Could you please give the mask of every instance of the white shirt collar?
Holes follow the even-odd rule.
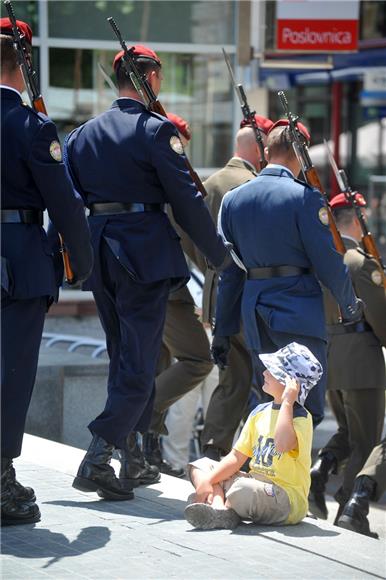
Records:
[[[295,177],[292,171],[287,167],[280,164],[269,163],[265,168],[270,168],[283,169],[287,171],[294,179]]]
[[[7,85],[0,84],[0,89],[6,89],[14,92],[18,94],[20,97],[21,99],[21,93],[16,89]]]
[[[230,159],[240,160],[248,166],[253,170],[253,172],[257,173],[257,171],[253,164],[249,162],[249,161],[238,156],[234,156]]]

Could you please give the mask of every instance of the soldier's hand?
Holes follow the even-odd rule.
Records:
[[[365,305],[363,301],[359,298],[357,298],[355,303],[354,306],[351,306],[348,308],[350,317],[346,318],[342,317],[342,322],[344,325],[348,325],[356,323],[362,320],[364,315],[364,311]]]
[[[230,339],[227,335],[226,337],[214,335],[211,347],[211,355],[213,362],[218,366],[220,370],[224,370],[227,366],[227,359],[230,348]]]

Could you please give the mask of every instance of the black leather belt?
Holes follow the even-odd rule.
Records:
[[[22,223],[27,224],[34,224],[43,225],[43,213],[41,210],[31,209],[1,209],[1,223],[8,223],[18,224]]]
[[[345,325],[343,324],[327,325],[328,334],[333,335],[340,335],[350,333],[360,333],[372,331],[372,329],[369,324],[365,321],[358,321],[360,322]]]
[[[109,215],[116,215],[129,213],[144,212],[160,212],[164,210],[164,204],[158,203],[129,203],[109,202],[104,203],[95,203],[90,205],[90,216]]]
[[[248,269],[247,278],[250,280],[263,279],[267,279],[275,277],[282,277],[297,276],[301,275],[310,274],[311,272],[310,268],[305,268],[294,266],[282,265],[284,266],[261,267]]]

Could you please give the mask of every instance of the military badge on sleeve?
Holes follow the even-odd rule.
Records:
[[[170,139],[170,146],[175,153],[180,154],[180,155],[184,153],[184,149],[181,140],[176,136],[172,136]]]
[[[62,155],[60,143],[56,140],[55,140],[51,142],[49,149],[50,154],[52,158],[56,161],[61,162],[62,160]]]
[[[326,207],[322,207],[321,209],[320,207],[318,214],[319,220],[322,224],[326,226],[329,224],[329,220],[327,208]]]
[[[371,274],[371,279],[372,281],[375,285],[380,286],[382,283],[382,275],[380,271],[378,270],[374,270]]]

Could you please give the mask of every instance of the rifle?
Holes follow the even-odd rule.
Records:
[[[142,74],[138,68],[133,52],[133,48],[128,49],[126,44],[122,37],[121,33],[113,17],[108,17],[107,19],[117,37],[123,51],[123,62],[126,72],[130,79],[135,89],[140,96],[147,109],[166,117],[167,113],[158,99],[147,79],[146,75]],[[190,163],[185,154],[185,162],[192,180],[198,190],[202,195],[202,197],[206,197],[207,193],[202,182]]]
[[[14,44],[17,51],[18,61],[21,71],[26,89],[28,93],[32,108],[36,111],[48,115],[43,98],[40,92],[36,72],[33,68],[30,53],[27,46],[25,36],[18,28],[11,0],[4,0],[4,5],[6,8],[12,27]],[[58,233],[59,238],[60,250],[63,261],[66,282],[71,285],[76,281],[71,267],[67,250],[65,246],[64,241],[60,233]]]
[[[224,48],[222,48],[223,55],[226,63],[233,86],[240,102],[242,113],[246,122],[251,126],[254,132],[257,145],[259,149],[260,157],[259,161],[261,169],[267,165],[267,161],[265,158],[264,149],[264,145],[260,130],[256,122],[255,115],[255,111],[251,111],[247,99],[245,92],[241,83],[236,83],[230,60]]]
[[[362,230],[362,241],[365,251],[373,257],[378,263],[382,276],[383,284],[386,289],[385,267],[375,241],[369,229],[364,215],[355,197],[356,192],[352,190],[349,184],[347,176],[343,169],[339,169],[326,140],[324,140],[324,143],[330,165],[333,171],[340,190],[351,205],[355,209],[356,215]]]
[[[300,137],[300,132],[297,126],[299,116],[292,114],[289,110],[288,102],[285,93],[279,90],[278,95],[289,123],[289,129],[293,148],[300,164],[306,181],[310,186],[318,189],[321,193],[325,201],[329,225],[333,238],[336,249],[339,253],[344,254],[346,250],[340,234],[337,228],[329,203],[327,194],[324,190],[315,167],[313,165],[308,150],[307,144]]]

